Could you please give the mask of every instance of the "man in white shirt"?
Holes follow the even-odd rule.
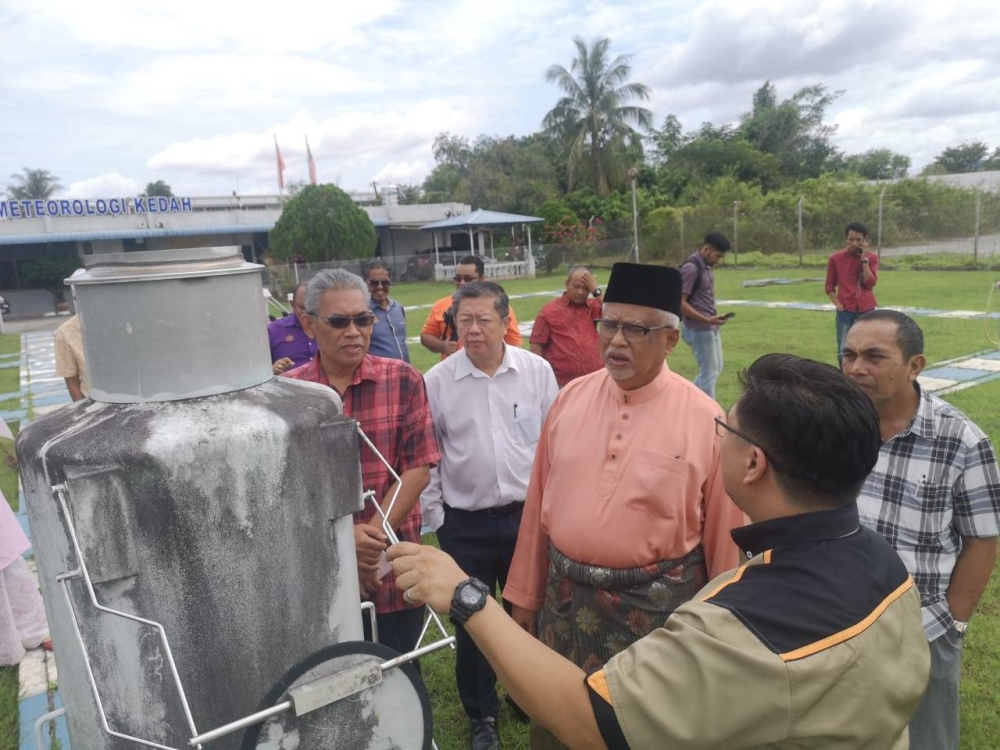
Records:
[[[484,582],[492,595],[497,585],[503,588],[513,556],[526,492],[542,424],[559,389],[551,366],[542,358],[523,349],[506,345],[503,340],[509,321],[509,300],[502,287],[490,282],[475,282],[458,289],[453,300],[457,330],[462,347],[453,355],[432,368],[424,377],[442,459],[431,471],[431,482],[420,497],[425,521],[437,533],[441,548],[454,557],[469,574]],[[495,673],[463,628],[457,627],[456,677],[460,698],[472,722],[472,750],[491,750],[498,747],[495,723],[499,708]]]

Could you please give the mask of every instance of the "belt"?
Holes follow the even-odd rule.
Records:
[[[448,511],[465,514],[478,515],[484,515],[490,517],[497,517],[509,515],[521,511],[524,504],[522,501],[516,501],[506,505],[497,507],[475,510],[468,510],[455,508],[446,504],[443,505]]]

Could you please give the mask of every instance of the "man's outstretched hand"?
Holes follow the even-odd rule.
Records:
[[[468,577],[449,555],[436,548],[407,542],[391,545],[387,551],[387,559],[391,561],[397,577],[396,582],[398,587],[405,592],[405,598],[411,603],[425,603],[442,616],[449,614],[456,587]]]

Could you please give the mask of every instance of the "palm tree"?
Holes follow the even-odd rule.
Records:
[[[631,73],[630,56],[619,55],[609,62],[610,39],[606,38],[595,39],[590,46],[580,37],[573,38],[578,53],[569,70],[561,65],[552,65],[546,73],[546,80],[557,84],[565,94],[543,120],[543,127],[548,134],[562,139],[568,149],[570,189],[581,164],[589,157],[596,192],[600,195],[609,193],[609,174],[613,162],[612,152],[615,147],[639,138],[635,125],[647,131],[653,127],[653,114],[645,108],[626,104],[633,99],[649,100],[649,90],[644,84],[627,82]]]
[[[48,170],[40,169],[30,169],[25,167],[22,174],[11,174],[11,182],[6,189],[10,198],[20,200],[27,200],[48,199],[53,193],[63,188],[58,182],[59,178],[51,174]]]

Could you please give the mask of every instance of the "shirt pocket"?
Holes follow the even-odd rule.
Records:
[[[541,416],[537,413],[533,411],[514,417],[513,425],[513,434],[515,439],[520,443],[524,445],[533,445],[537,443],[539,439],[541,426]]]
[[[652,518],[676,518],[685,516],[684,505],[686,500],[689,469],[688,463],[684,460],[644,449],[638,449],[630,476],[622,478],[620,486],[624,493],[624,503],[629,509],[641,512]]]
[[[952,531],[953,511],[953,495],[951,485],[943,483],[921,481],[916,485],[915,492],[917,508],[913,510],[904,506],[902,511],[898,533],[898,539],[905,544],[917,549],[940,551],[957,551]]]

